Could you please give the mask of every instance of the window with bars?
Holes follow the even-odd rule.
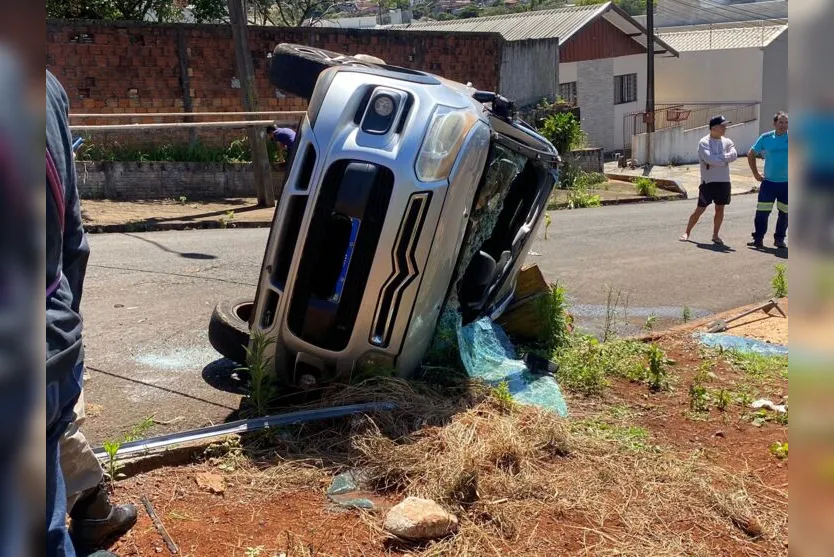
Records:
[[[576,104],[577,100],[577,82],[573,82],[563,83],[559,84],[559,96],[565,101],[572,104]]]
[[[614,76],[614,104],[623,104],[637,101],[637,73],[629,74]]]

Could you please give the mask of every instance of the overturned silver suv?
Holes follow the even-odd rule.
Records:
[[[208,333],[213,346],[226,357],[244,364],[246,343],[256,330],[272,341],[268,355],[277,380],[288,387],[306,388],[346,378],[365,365],[393,367],[404,377],[417,369],[431,342],[441,313],[451,308],[460,312],[464,324],[484,316],[497,317],[512,299],[516,281],[557,178],[558,154],[552,144],[514,116],[513,104],[500,96],[428,74],[301,46],[280,44],[272,56],[271,81],[278,87],[309,98],[309,107],[299,130],[271,229],[254,300],[222,301],[213,313]]]

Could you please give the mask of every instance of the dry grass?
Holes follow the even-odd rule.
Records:
[[[500,405],[483,386],[471,385],[453,397],[394,379],[375,379],[372,383],[348,388],[319,402],[328,405],[373,400],[394,400],[400,410],[271,433],[270,443],[261,443],[259,464],[240,465],[237,470],[255,490],[274,491],[319,485],[324,487],[332,473],[356,465],[367,471],[379,493],[428,497],[444,505],[460,518],[460,531],[452,537],[423,546],[397,547],[417,556],[455,556],[593,554],[646,555],[785,554],[783,543],[787,538],[787,495],[768,490],[752,474],[734,475],[705,462],[697,453],[683,459],[679,454],[595,430],[593,425],[565,420],[549,412],[530,407]],[[364,520],[383,541],[379,516],[365,513]]]

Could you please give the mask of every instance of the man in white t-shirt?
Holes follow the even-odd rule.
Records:
[[[731,199],[731,189],[729,164],[736,160],[738,156],[734,143],[729,138],[725,137],[726,127],[730,122],[723,116],[714,116],[709,123],[710,133],[699,141],[698,156],[700,163],[701,182],[697,207],[690,217],[685,232],[679,239],[683,241],[687,241],[695,225],[710,204],[715,203],[715,212],[712,242],[717,245],[725,244],[718,235],[723,222],[725,206],[729,204]]]

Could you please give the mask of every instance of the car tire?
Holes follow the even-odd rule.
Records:
[[[241,365],[246,365],[246,349],[249,343],[250,333],[248,323],[254,304],[250,298],[223,300],[216,305],[210,319],[208,330],[208,335],[211,345],[223,356]]]
[[[312,96],[319,74],[329,67],[346,65],[350,66],[375,67],[376,64],[366,62],[350,56],[318,48],[295,44],[282,43],[275,48],[270,66],[270,79],[273,85],[282,90],[306,99]]]

